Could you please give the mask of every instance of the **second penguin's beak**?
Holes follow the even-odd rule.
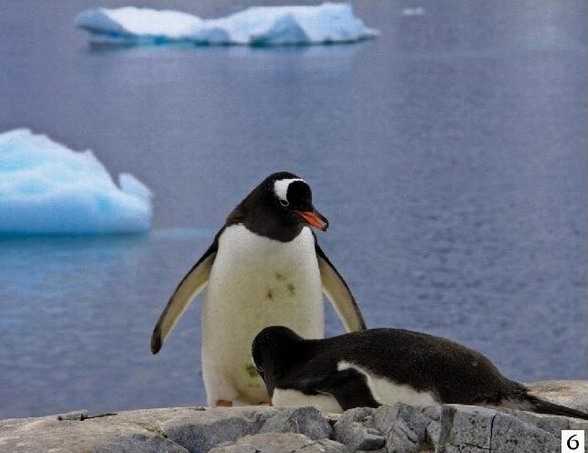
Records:
[[[325,217],[315,210],[310,211],[296,211],[305,221],[309,225],[313,227],[321,230],[326,231],[328,227],[328,221]]]

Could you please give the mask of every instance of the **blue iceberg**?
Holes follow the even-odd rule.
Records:
[[[205,20],[193,15],[176,11],[126,7],[113,9],[99,8],[86,10],[79,14],[75,21],[77,26],[91,33],[91,40],[95,43],[128,44],[157,44],[188,43],[198,45],[240,45],[263,46],[327,44],[355,42],[377,36],[378,32],[365,26],[362,21],[353,14],[351,5],[326,3],[319,6],[290,6],[252,7],[245,10],[222,18]]]
[[[0,134],[0,234],[84,234],[135,233],[149,231],[152,214],[151,191],[132,175],[124,173],[119,176],[119,187],[115,184],[108,172],[91,151],[75,152],[43,135],[36,135],[27,129],[17,129]]]

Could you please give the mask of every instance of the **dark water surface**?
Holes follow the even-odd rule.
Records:
[[[354,10],[368,25],[382,31],[379,39],[355,45],[277,49],[165,47],[91,48],[85,34],[73,28],[73,18],[86,7],[114,4],[112,1],[0,1],[0,131],[26,126],[78,150],[90,148],[112,173],[132,172],[155,192],[154,230],[149,236],[81,238],[7,238],[0,240],[0,417],[39,415],[83,408],[98,411],[204,403],[199,361],[199,306],[195,302],[157,357],[148,352],[152,326],[178,280],[206,248],[227,213],[256,183],[272,171],[285,169],[298,173],[312,184],[316,207],[329,218],[332,228],[318,238],[354,291],[369,325],[406,327],[443,335],[485,352],[510,377],[524,381],[588,377],[587,232],[587,125],[586,54],[587,3],[580,1],[467,2],[463,1],[357,2]],[[157,1],[134,3],[188,11],[205,17],[220,16],[243,8],[245,1],[203,2]],[[342,333],[342,328],[330,310],[328,333]],[[406,15],[405,8],[424,7],[424,15]]]

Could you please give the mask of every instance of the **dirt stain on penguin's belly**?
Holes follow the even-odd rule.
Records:
[[[251,363],[251,344],[256,334],[265,327],[271,325],[286,325],[308,339],[324,337],[324,312],[322,288],[312,233],[309,228],[304,228],[300,235],[292,241],[287,243],[272,240],[253,234],[241,225],[234,225],[226,229],[219,242],[219,248],[211,273],[202,311],[203,353],[216,351],[225,363],[240,363],[244,366]]]

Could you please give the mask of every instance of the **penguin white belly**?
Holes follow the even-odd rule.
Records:
[[[233,225],[226,228],[219,238],[217,253],[210,275],[202,312],[202,359],[204,380],[210,405],[220,400],[235,401],[256,404],[269,401],[264,383],[256,372],[251,360],[251,347],[254,337],[265,327],[272,325],[283,325],[292,329],[305,338],[322,338],[324,334],[324,313],[322,284],[315,249],[314,237],[307,226],[293,241],[283,243],[254,234],[241,225]]]
[[[399,402],[411,405],[419,406],[436,405],[440,404],[432,393],[424,391],[418,391],[409,385],[399,384],[383,377],[377,376],[365,369],[353,363],[344,361],[339,361],[337,368],[339,372],[348,369],[353,369],[365,375],[367,379],[367,385],[371,392],[374,399],[379,403],[385,405],[393,405]]]
[[[272,400],[272,404],[277,407],[296,407],[311,406],[323,411],[331,413],[341,413],[344,411],[337,401],[333,396],[324,394],[311,395],[307,395],[299,391],[290,389],[283,389],[275,388]]]

